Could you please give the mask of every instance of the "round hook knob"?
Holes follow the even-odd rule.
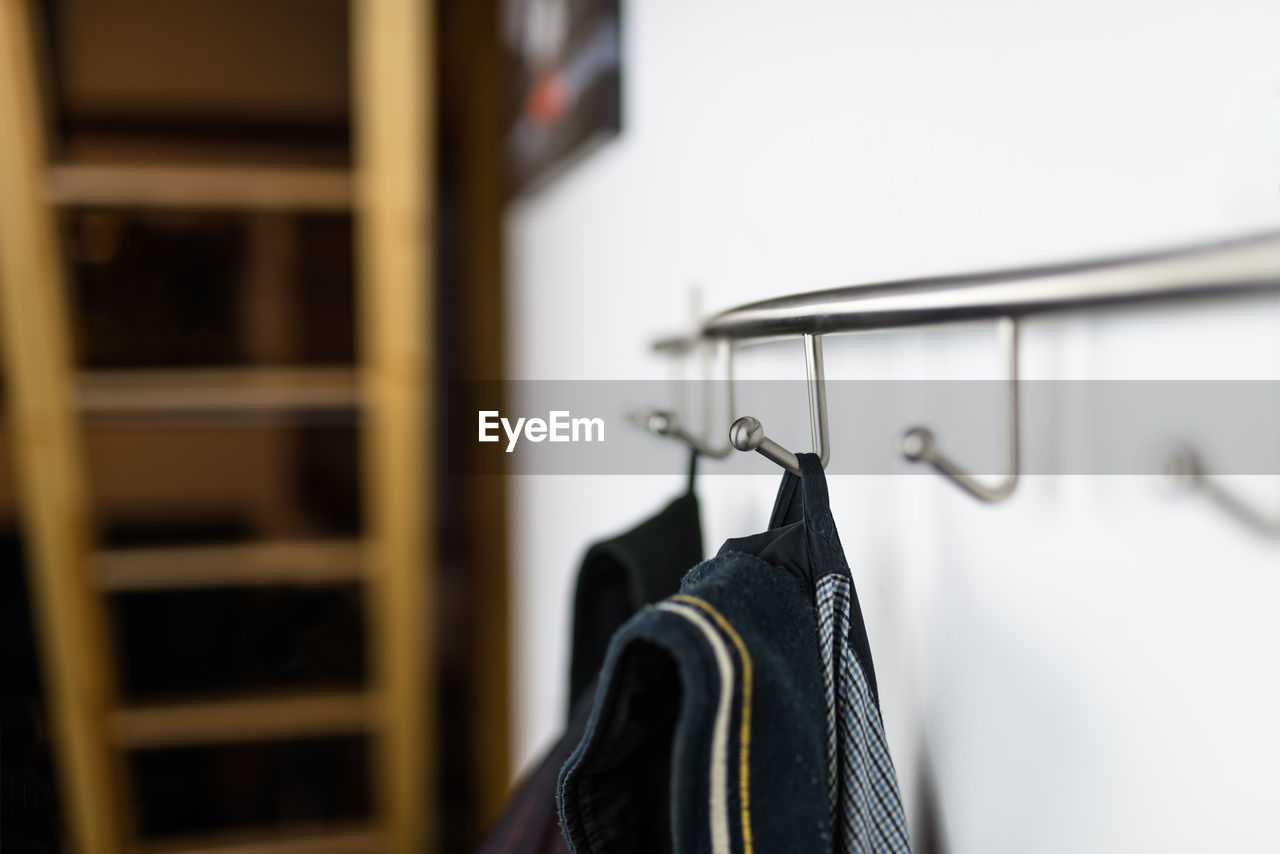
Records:
[[[927,458],[932,454],[934,446],[934,437],[931,431],[923,427],[915,427],[905,432],[901,440],[901,451],[909,461],[919,461]]]
[[[1169,479],[1178,484],[1192,487],[1197,485],[1204,479],[1204,470],[1198,456],[1191,449],[1183,448],[1172,454],[1166,462],[1164,472]]]
[[[730,442],[738,451],[748,451],[757,450],[765,439],[765,433],[761,422],[753,416],[742,416],[731,425],[730,434]]]
[[[671,431],[674,418],[670,412],[658,410],[650,412],[646,420],[646,426],[652,432],[662,435],[666,435]]]

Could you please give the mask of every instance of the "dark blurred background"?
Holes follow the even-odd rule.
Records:
[[[33,506],[38,489],[20,486],[42,470],[24,461],[30,425],[0,432],[0,645],[3,655],[0,809],[4,851],[469,851],[501,802],[507,783],[505,509],[500,478],[448,480],[443,462],[471,445],[445,433],[436,392],[445,379],[501,378],[500,295],[497,24],[494,4],[320,0],[18,0],[2,13],[6,134],[40,141],[38,152],[0,147],[7,174],[34,174],[47,193],[56,256],[50,281],[10,281],[5,288],[66,288],[63,316],[22,320],[57,345],[59,324],[69,337],[69,364],[29,366],[28,377],[61,370],[73,395],[71,440],[84,454],[68,481],[82,485],[89,532],[81,567],[44,566],[28,542],[31,531],[66,508]],[[100,706],[76,710],[112,783],[77,790],[49,684],[54,613],[88,641],[65,655],[103,684]],[[379,362],[380,320],[401,311],[413,315],[395,336],[417,324],[423,381],[397,391],[411,408],[380,407],[388,362]],[[421,274],[389,288],[369,274],[385,261],[381,189],[400,181],[423,197],[415,230],[385,257],[413,260]],[[399,474],[369,457],[370,429],[415,429],[422,464]],[[6,347],[6,424],[39,405],[39,391],[11,379],[46,351]],[[405,114],[404,138],[423,145],[379,160],[402,103],[421,105],[425,132]],[[45,213],[21,197],[4,210],[12,231]],[[384,537],[392,518],[421,520],[421,532]],[[103,815],[112,832],[85,836],[83,815]],[[387,757],[376,746],[386,731],[388,744],[417,746]],[[396,286],[426,294],[397,306]],[[395,44],[400,19],[420,26]],[[401,70],[377,64],[401,49]]]

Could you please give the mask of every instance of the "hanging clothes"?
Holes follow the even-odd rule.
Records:
[[[556,802],[557,774],[583,736],[590,713],[598,675],[613,633],[642,606],[677,592],[683,575],[703,558],[699,505],[694,491],[692,462],[688,490],[652,517],[623,534],[590,546],[581,564],[576,583],[571,651],[569,713],[565,733],[526,777],[508,801],[504,812],[479,849],[482,854],[554,854],[568,850],[559,826]]]
[[[703,558],[702,535],[697,497],[693,491],[691,478],[689,490],[669,504],[659,513],[627,532],[592,546],[585,556],[577,579],[574,602],[570,674],[570,708],[593,687],[613,635],[642,606],[656,602],[678,591],[683,576]]]
[[[800,455],[803,477],[785,475],[768,532],[726,542],[716,557],[697,566],[685,578],[679,594],[640,612],[617,632],[609,649],[584,736],[560,772],[559,795],[562,828],[574,854],[646,854],[650,852],[909,852],[909,844],[896,776],[885,742],[873,666],[859,604],[830,510],[824,473],[815,456]]]

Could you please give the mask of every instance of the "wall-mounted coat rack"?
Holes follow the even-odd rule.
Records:
[[[1220,298],[1231,294],[1280,291],[1280,230],[1166,251],[979,273],[867,284],[797,294],[744,305],[715,315],[702,325],[699,336],[702,341],[737,343],[802,335],[806,346],[810,410],[815,450],[827,464],[829,445],[821,339],[825,335],[989,319],[997,321],[1008,388],[1005,418],[1005,473],[996,484],[983,483],[938,449],[932,430],[922,426],[909,429],[901,439],[905,458],[926,463],[969,494],[988,503],[1006,500],[1015,492],[1020,472],[1020,433],[1018,387],[1018,321],[1032,315],[1151,302]],[[1186,482],[1213,496],[1221,506],[1265,533],[1280,535],[1280,520],[1254,508],[1208,476],[1194,451],[1186,450],[1169,467]],[[740,450],[754,450],[793,472],[798,470],[795,455],[768,437],[759,419],[747,416],[736,419],[730,430],[730,443]],[[655,342],[656,350],[695,346],[697,339],[683,338]]]

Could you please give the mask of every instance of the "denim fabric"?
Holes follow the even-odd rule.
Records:
[[[641,605],[654,602],[677,591],[683,575],[702,558],[702,537],[697,499],[691,490],[668,504],[662,511],[623,534],[591,546],[583,560],[576,584],[571,660],[569,718],[564,734],[513,792],[501,816],[478,850],[482,854],[555,854],[568,850],[557,821],[556,790],[558,772],[583,735],[589,718],[597,677],[612,635]]]
[[[614,635],[585,735],[562,770],[559,787],[562,825],[572,851],[645,854],[649,852],[828,851],[831,847],[827,789],[823,684],[811,585],[803,575],[748,554],[725,552],[691,570],[679,595],[640,612]]]
[[[616,633],[609,649],[584,737],[565,764],[559,779],[560,820],[571,850],[579,854],[662,852],[904,852],[908,850],[897,784],[884,742],[870,651],[856,595],[830,512],[823,470],[813,455],[801,455],[803,477],[785,476],[767,533],[726,542],[716,557],[697,566],[684,578],[680,594],[636,614]]]

